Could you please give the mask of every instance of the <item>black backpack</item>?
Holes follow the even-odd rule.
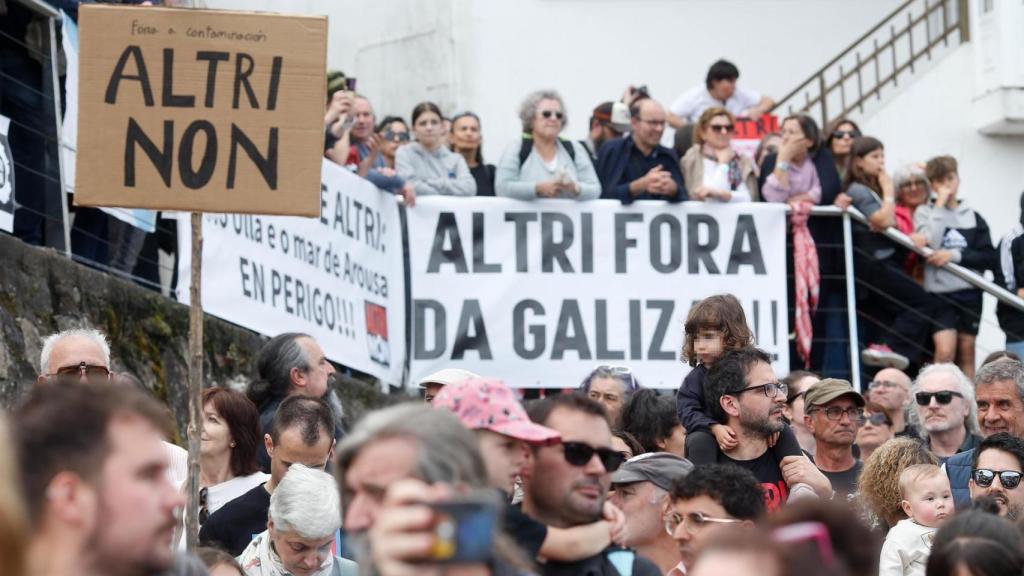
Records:
[[[523,135],[519,158],[520,169],[531,153],[533,146],[533,137],[529,134],[525,134]],[[576,152],[575,148],[572,142],[565,139],[559,138],[559,141],[565,149],[573,162],[575,162]]]

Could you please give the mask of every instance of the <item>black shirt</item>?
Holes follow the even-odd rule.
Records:
[[[548,532],[547,526],[523,513],[520,505],[509,505],[506,509],[504,520],[504,527],[506,532],[531,559],[535,559],[539,556],[541,548]]]
[[[863,463],[858,459],[854,466],[846,471],[836,472],[830,472],[818,469],[829,479],[835,492],[836,499],[846,500],[849,495],[856,493],[857,489],[857,481],[863,468]]]
[[[495,196],[494,184],[496,169],[494,165],[488,164],[479,164],[469,169],[471,174],[475,180],[477,189],[476,196]]]
[[[764,491],[764,497],[767,511],[772,512],[779,509],[786,502],[788,495],[788,487],[783,478],[778,464],[770,450],[766,450],[760,457],[750,460],[735,460],[720,452],[719,463],[730,463],[750,471],[761,484]]]
[[[615,546],[611,546],[598,555],[576,562],[562,562],[550,561],[540,566],[540,575],[545,576],[617,576],[621,574],[615,567],[612,559],[615,558],[616,553],[621,554],[622,561],[627,561],[632,554],[632,576],[662,576],[659,568],[651,560],[637,554],[633,551]]]
[[[200,545],[221,547],[235,557],[240,555],[252,540],[254,536],[264,532],[267,528],[268,513],[270,502],[270,495],[265,488],[265,483],[254,488],[223,506],[211,515],[202,526],[199,533]]]

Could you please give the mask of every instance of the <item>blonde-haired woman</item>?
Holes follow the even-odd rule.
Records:
[[[909,466],[917,464],[938,464],[937,458],[919,441],[909,438],[893,438],[877,448],[865,462],[858,483],[858,497],[863,504],[867,519],[872,528],[881,528],[883,523],[886,530],[907,517],[903,509],[899,481],[900,473]]]
[[[694,131],[694,144],[681,159],[680,166],[689,195],[691,200],[719,202],[748,202],[757,199],[758,195],[756,168],[752,159],[739,154],[732,148],[731,143],[735,128],[735,117],[723,107],[712,107],[703,112]]]

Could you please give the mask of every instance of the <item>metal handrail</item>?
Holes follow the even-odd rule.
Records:
[[[41,0],[13,0],[27,7],[41,15],[56,19],[60,17],[60,12],[55,8],[47,4]]]
[[[931,58],[931,50],[941,42],[947,43],[955,31],[959,31],[960,42],[967,42],[969,37],[967,0],[957,0],[957,19],[951,20],[947,6],[952,0],[941,0],[931,5],[925,3],[922,13],[916,18],[912,17],[910,10],[913,4],[922,0],[907,0],[899,6],[845,49],[779,100],[772,110],[777,111],[787,107],[791,111],[807,112],[815,106],[821,106],[820,120],[823,128],[835,118],[841,118],[858,107],[862,112],[864,104],[872,97],[880,98],[882,87],[890,83],[896,84],[900,73],[908,69],[913,72],[915,63],[924,56]],[[859,48],[888,25],[891,37],[880,45],[876,39],[867,56],[862,57]],[[918,52],[914,51],[913,35],[915,28],[923,22],[929,32],[924,48]],[[882,55],[887,49],[892,53],[892,74],[882,77],[878,64]],[[897,63],[896,43],[908,39],[910,50],[906,62],[901,65]],[[829,115],[828,104],[829,95],[840,89],[841,112]],[[852,103],[847,104],[845,82],[857,77],[857,94]],[[941,29],[936,31],[936,37],[932,38],[928,20],[936,13],[942,13],[943,21]],[[873,86],[864,87],[862,73],[873,62],[875,74]],[[845,71],[840,62],[854,54],[857,58],[850,71]],[[825,75],[839,63],[838,80],[828,81]],[[802,92],[806,101],[801,104],[790,103],[797,100]],[[809,91],[816,85],[818,94],[811,99]],[[907,15],[906,24],[897,21],[903,13]]]
[[[952,262],[942,265],[943,269],[955,275],[959,278],[984,291],[1024,313],[1024,299],[1011,292],[971,270]],[[935,250],[929,248],[920,248],[913,243],[910,238],[894,227],[891,227],[879,232],[895,243],[924,257],[930,256]],[[820,216],[841,216],[844,212],[841,208],[834,206],[817,206],[812,209],[812,214]],[[846,211],[852,218],[864,225],[868,225],[868,219],[860,212],[856,208],[850,207]]]

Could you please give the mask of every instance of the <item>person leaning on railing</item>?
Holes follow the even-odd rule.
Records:
[[[845,177],[846,167],[849,154],[854,140],[862,135],[860,128],[855,122],[848,118],[840,118],[834,122],[825,139],[825,145],[831,152],[833,156],[837,172],[841,178]]]
[[[998,266],[998,255],[992,244],[988,225],[984,218],[957,196],[960,184],[956,159],[951,156],[939,156],[928,161],[924,172],[936,194],[934,202],[920,206],[914,216],[915,230],[927,239],[927,243],[934,251],[927,259],[924,278],[924,287],[929,293],[940,294],[941,305],[938,320],[946,329],[936,341],[936,362],[952,362],[955,356],[958,365],[969,378],[973,378],[975,363],[975,341],[979,328],[982,309],[982,291],[942,268],[947,262],[955,262],[981,275],[987,270]],[[939,358],[939,344],[946,356]]]
[[[601,185],[589,155],[578,143],[560,139],[559,135],[565,127],[567,118],[561,96],[556,91],[542,90],[529,94],[520,107],[520,116],[524,134],[506,148],[497,167],[495,182],[495,195],[520,199],[551,198],[567,198],[583,200],[596,199],[601,195]]]
[[[1000,241],[998,248],[999,264],[995,269],[996,282],[1019,297],[1024,297],[1024,192],[1020,197],[1021,214],[1019,220]],[[1024,312],[1011,305],[1000,301],[997,305],[996,313],[1000,326],[1006,335],[1006,350],[1019,356],[1024,356]]]
[[[762,189],[764,200],[771,202],[808,202],[818,205],[822,199],[822,186],[812,157],[819,147],[820,143],[819,128],[809,116],[800,115],[786,118],[781,125],[783,138],[772,173],[768,177]]]
[[[938,332],[942,328],[929,320],[935,308],[935,299],[901,269],[907,253],[881,235],[885,229],[895,226],[895,188],[886,168],[883,142],[871,137],[863,137],[855,140],[850,156],[845,183],[845,193],[836,199],[836,204],[851,204],[869,219],[869,227],[854,223],[855,270],[859,286],[867,296],[863,309],[872,321],[870,325],[876,338],[866,338],[870,345],[860,354],[865,365],[903,369],[918,358],[924,336]]]
[[[758,199],[756,168],[749,157],[738,154],[732,147],[732,138],[735,131],[735,116],[723,107],[712,107],[704,111],[699,120],[694,135],[694,144],[681,159],[680,164],[687,189],[690,193],[690,199],[717,202],[747,202]]]
[[[444,143],[443,138],[446,134],[443,128],[442,115],[437,105],[431,102],[422,102],[415,107],[411,116],[415,141],[398,149],[395,159],[396,167],[399,177],[412,184],[415,192],[412,196],[406,196],[405,200],[408,205],[413,205],[416,196],[433,195],[458,196],[472,196],[476,194],[476,184],[463,157],[450,150]]]
[[[482,151],[481,122],[479,117],[474,112],[464,111],[452,116],[449,140],[451,149],[455,152],[463,156],[476,183],[477,189],[476,196],[494,196],[495,166],[484,162]]]

